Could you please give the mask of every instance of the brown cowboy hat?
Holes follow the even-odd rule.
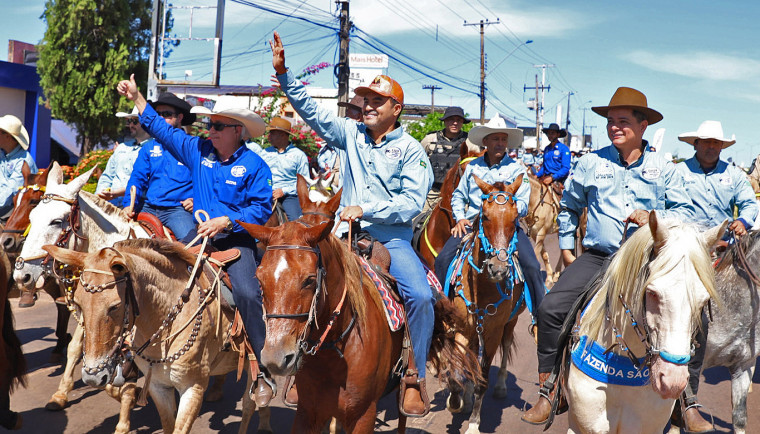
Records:
[[[592,107],[592,111],[606,118],[609,110],[613,108],[629,108],[644,114],[649,124],[655,124],[663,119],[663,115],[655,110],[648,107],[646,96],[641,92],[635,89],[627,87],[619,87],[612,97],[608,106],[604,106]]]
[[[352,108],[361,111],[363,110],[364,100],[364,98],[357,95],[355,95],[350,101],[346,102],[338,102],[337,104],[338,106],[342,106],[348,108]]]
[[[269,131],[276,130],[285,132],[290,135],[294,135],[291,130],[292,126],[291,122],[286,119],[279,117],[273,117],[270,121],[267,130]]]

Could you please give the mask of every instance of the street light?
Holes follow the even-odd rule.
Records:
[[[533,42],[533,40],[527,40],[514,48],[511,52],[506,55],[496,66],[491,69],[491,72],[495,71],[498,67],[514,53],[520,48],[525,45],[529,44]]]

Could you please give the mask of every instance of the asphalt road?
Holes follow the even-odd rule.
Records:
[[[75,389],[70,395],[70,405],[62,412],[50,412],[43,408],[56,388],[62,371],[62,366],[49,364],[48,360],[54,341],[55,308],[49,295],[43,294],[35,307],[24,309],[17,309],[17,299],[11,299],[16,319],[16,325],[29,365],[29,387],[16,391],[11,398],[11,408],[22,413],[24,420],[23,433],[111,433],[117,423],[119,404],[103,393],[80,382],[81,369],[77,369]],[[518,420],[523,408],[536,399],[538,387],[537,383],[535,346],[528,332],[529,316],[522,314],[517,327],[517,350],[507,383],[508,395],[505,399],[494,400],[490,389],[483,405],[481,431],[485,433],[542,433],[542,427],[533,427]],[[216,403],[204,403],[200,415],[193,428],[192,433],[222,432],[232,433],[238,430],[242,407],[240,401],[244,387],[244,382],[235,383],[234,374],[230,374],[225,385],[225,399]],[[728,371],[722,367],[705,371],[699,396],[704,407],[713,414],[718,432],[732,432],[731,419],[730,384]],[[429,386],[434,410],[425,418],[409,420],[409,433],[460,433],[468,427],[466,417],[459,415],[453,416],[445,410],[446,392],[438,389],[438,383],[434,381]],[[149,402],[148,406],[135,408],[131,416],[132,432],[141,433],[162,432],[156,408]],[[398,418],[394,396],[382,399],[376,423],[376,433],[395,432]],[[272,426],[276,433],[289,433],[294,410],[284,407],[278,396],[272,404]],[[748,397],[748,433],[760,432],[760,398],[757,391]],[[567,416],[560,415],[548,433],[567,432]],[[557,253],[556,236],[550,241],[550,253],[555,261]],[[255,415],[248,432],[255,433],[258,419]],[[498,360],[491,370],[491,385],[496,377]],[[756,384],[760,379],[759,372],[752,381]]]

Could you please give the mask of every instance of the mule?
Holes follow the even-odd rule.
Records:
[[[491,185],[472,175],[484,197],[480,213],[473,225],[473,237],[462,249],[462,254],[454,263],[451,271],[457,275],[454,291],[454,303],[460,314],[467,317],[464,336],[471,349],[479,355],[480,369],[486,383],[474,385],[474,403],[471,396],[471,387],[464,390],[456,384],[449,384],[450,395],[446,406],[454,412],[471,410],[466,434],[479,433],[480,414],[491,363],[500,346],[502,350],[502,360],[494,392],[496,398],[506,398],[507,365],[513,355],[514,331],[518,316],[525,308],[522,282],[517,281],[516,260],[513,254],[516,250],[517,237],[515,224],[519,215],[514,195],[522,184],[522,176],[508,186],[501,182]]]
[[[465,168],[469,162],[483,155],[486,151],[470,152],[466,142],[460,146],[460,156],[459,163],[449,169],[442,183],[439,195],[439,200],[431,210],[429,216],[424,224],[418,241],[414,246],[423,258],[430,269],[434,268],[435,259],[451,235],[451,230],[455,224],[451,203],[452,196],[460,181]]]
[[[709,251],[724,232],[728,221],[701,234],[694,226],[671,220],[660,221],[652,210],[647,227],[639,229],[626,241],[612,258],[608,268],[593,284],[592,291],[597,291],[576,323],[573,335],[577,338],[567,359],[571,361],[566,377],[566,395],[569,406],[569,432],[662,432],[668,421],[675,401],[686,387],[689,375],[687,367],[694,333],[700,322],[702,309],[711,297],[715,297],[714,278]]]
[[[19,385],[26,387],[26,363],[23,353],[21,343],[14,330],[14,322],[10,304],[8,298],[10,269],[7,262],[0,260],[0,327],[3,327],[0,331],[0,426],[9,429],[21,429],[24,421],[21,415],[10,410],[10,393]]]
[[[348,433],[373,433],[378,399],[399,384],[395,376],[401,357],[403,332],[390,330],[383,303],[375,286],[346,244],[330,234],[333,220],[313,226],[303,222],[290,222],[276,228],[241,223],[253,237],[263,241],[268,246],[257,272],[261,285],[266,315],[267,334],[261,362],[275,375],[294,375],[300,399],[291,433],[316,433],[334,416]],[[436,322],[430,354],[432,363],[439,375],[482,382],[474,356],[455,341],[455,333],[461,326],[461,319],[445,297],[436,304]],[[399,432],[405,432],[406,416],[399,415]]]
[[[185,288],[191,274],[189,269],[197,258],[185,250],[181,244],[155,239],[117,241],[114,247],[87,254],[52,246],[44,246],[52,256],[63,263],[79,267],[83,270],[73,297],[73,302],[84,326],[85,334],[82,381],[93,387],[102,388],[108,384],[118,384],[124,354],[130,350],[134,355],[134,361],[146,377],[146,385],[159,413],[164,433],[186,433],[190,431],[200,409],[204,392],[208,385],[210,375],[223,375],[238,368],[238,352],[224,350],[234,317],[234,309],[222,310],[219,287],[201,272],[186,293]],[[238,432],[245,433],[256,406],[248,393],[243,393],[243,417]],[[271,433],[269,407],[260,410],[260,433]],[[179,408],[175,400],[175,389],[180,395]],[[248,374],[247,391],[253,382]]]

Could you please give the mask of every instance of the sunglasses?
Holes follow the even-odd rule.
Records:
[[[177,113],[172,111],[161,111],[156,113],[158,114],[158,115],[164,118],[169,118],[177,116]]]
[[[135,125],[139,124],[139,120],[135,118],[130,118],[126,120],[126,124],[131,124]]]
[[[210,129],[214,128],[213,129],[220,132],[224,130],[227,127],[237,127],[241,125],[229,124],[225,124],[220,122],[216,122],[212,123],[213,122],[208,122],[207,124],[207,128]]]

